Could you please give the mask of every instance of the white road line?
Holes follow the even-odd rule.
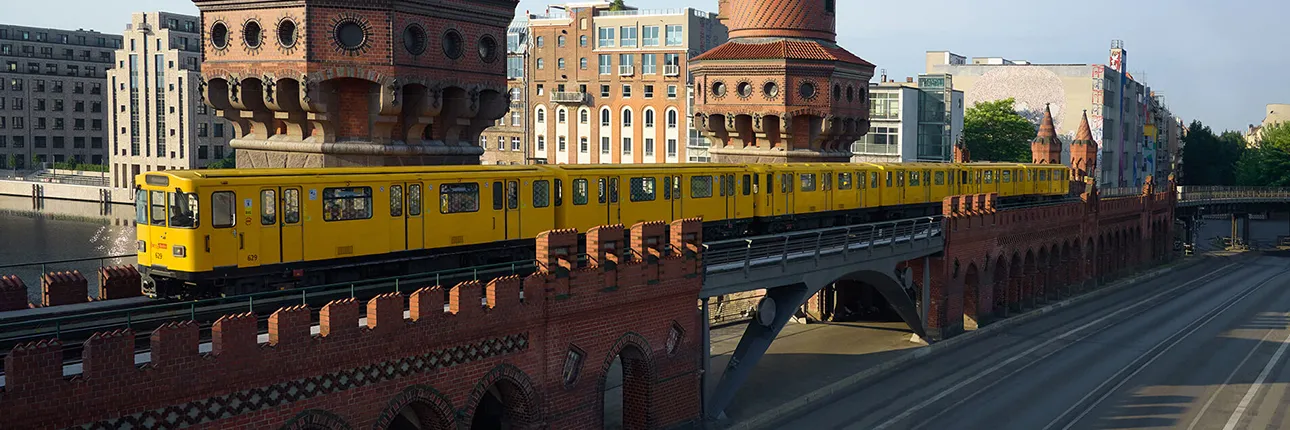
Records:
[[[872,430],[882,430],[908,418],[918,411],[931,405],[986,376],[1023,358],[1038,350],[1069,337],[1088,328],[1133,309],[1192,284],[1202,281],[1214,274],[1236,265],[1238,263],[1230,263],[1226,265],[1190,281],[1144,299],[1071,330],[1033,347],[978,373],[972,377],[958,383],[930,398],[918,404],[872,428]],[[1005,378],[1000,378],[990,385],[996,384]],[[1022,369],[1030,366],[1026,365]]]
[[[1232,371],[1229,375],[1208,398],[1206,402],[1198,412],[1187,428],[1187,430],[1194,430],[1201,419],[1222,391],[1234,378],[1239,371],[1243,367],[1259,348],[1271,335],[1273,331],[1269,330]]]
[[[1181,331],[1176,332],[1151,348],[1100,384],[1043,428],[1046,430],[1051,428],[1059,421],[1107,384],[1116,379],[1132,365],[1151,353],[1151,358],[1125,377],[1086,408],[1066,425],[1061,429],[1068,430],[1080,421],[1120,388],[1139,373],[1146,369],[1166,352],[1217,317],[1253,293],[1287,272],[1281,271],[1229,300],[1225,305],[1206,312],[1210,316],[1184,327],[1185,333]],[[1168,345],[1161,349],[1157,350],[1160,346],[1172,339]]]
[[[1290,335],[1283,340],[1281,345],[1268,362],[1261,373],[1256,379],[1240,402],[1225,426],[1223,430],[1233,430],[1243,417],[1250,403],[1261,389],[1263,384],[1290,344]]]

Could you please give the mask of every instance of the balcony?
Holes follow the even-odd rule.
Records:
[[[635,69],[634,65],[619,65],[619,75],[624,77],[629,76],[633,76],[635,73]]]
[[[664,75],[670,77],[675,77],[680,75],[680,70],[679,65],[664,65]]]
[[[582,104],[586,102],[587,98],[587,93],[583,92],[552,92],[551,97],[551,101],[555,103],[566,104]]]

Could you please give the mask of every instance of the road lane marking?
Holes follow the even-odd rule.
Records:
[[[872,430],[882,430],[908,418],[918,411],[931,405],[965,387],[1038,350],[1065,339],[1088,328],[1133,309],[1137,308],[1158,298],[1193,284],[1206,280],[1209,276],[1237,265],[1239,263],[1230,263],[1195,279],[1149,297],[1073,329],[1040,344],[1030,348],[1006,360],[988,368],[961,382],[916,405],[872,428]],[[1008,375],[1014,374],[1045,358],[1064,349],[1063,347],[1040,358],[1014,371]],[[927,420],[925,423],[964,402],[965,398]],[[1007,377],[995,379],[996,380],[981,390],[987,389],[997,384]],[[1096,332],[1085,336],[1079,339],[1086,338],[1095,334]]]
[[[1226,304],[1206,312],[1207,317],[1202,320],[1195,321],[1184,327],[1185,333],[1181,330],[1166,338],[1129,363],[1096,387],[1043,428],[1045,430],[1052,428],[1059,421],[1107,384],[1116,379],[1136,363],[1149,355],[1151,351],[1156,351],[1147,362],[1139,366],[1096,400],[1066,425],[1061,429],[1068,430],[1080,421],[1126,383],[1142,371],[1146,369],[1166,352],[1217,317],[1278,277],[1288,272],[1283,270],[1225,302]],[[1166,342],[1170,344],[1161,349],[1155,350]]]
[[[1228,376],[1209,397],[1205,403],[1195,416],[1187,428],[1187,430],[1193,430],[1224,388],[1231,382],[1239,371],[1243,367],[1259,348],[1272,334],[1274,330],[1269,330],[1241,361]]]
[[[1256,379],[1240,402],[1225,426],[1223,430],[1233,430],[1242,418],[1250,403],[1260,390],[1275,365],[1280,361],[1280,357],[1285,353],[1287,347],[1290,346],[1290,334],[1282,342],[1281,346],[1277,350]]]

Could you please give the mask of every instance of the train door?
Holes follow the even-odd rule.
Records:
[[[663,176],[662,197],[664,202],[667,206],[666,210],[669,215],[669,219],[679,219],[681,195],[680,192],[680,176]]]
[[[420,183],[406,183],[405,201],[407,250],[417,250],[424,249],[425,245],[425,237],[424,196],[424,185]]]
[[[607,199],[606,212],[607,225],[613,225],[622,223],[620,200],[620,185],[618,177],[607,177],[606,195]]]
[[[239,221],[238,213],[239,201],[236,191],[229,189],[218,189],[208,194],[209,208],[207,212],[211,214],[211,234],[204,237],[205,250],[210,256],[213,268],[225,268],[238,266],[240,237],[238,230],[242,225]]]
[[[402,183],[388,185],[388,205],[389,209],[388,216],[388,252],[394,252],[403,251],[407,249],[407,223],[405,203],[405,189]],[[379,218],[382,214],[378,212],[374,215]]]
[[[796,175],[791,172],[781,174],[780,181],[781,187],[780,187],[782,199],[783,211],[783,215],[792,215],[796,213],[795,202],[795,189],[797,188]]]
[[[505,181],[494,181],[492,185],[494,198],[493,204],[496,220],[494,228],[501,238],[507,240],[520,238],[519,181],[510,179]]]
[[[258,267],[261,256],[260,241],[260,226],[267,217],[261,208],[264,197],[264,193],[262,189],[257,196],[254,191],[239,195],[240,199],[241,217],[240,221],[244,222],[244,227],[238,229],[238,268]],[[276,230],[276,222],[273,226]]]
[[[304,261],[304,240],[303,225],[301,217],[301,187],[287,187],[280,189],[280,217],[281,261],[285,263]]]
[[[167,194],[173,194],[162,191],[147,191],[145,198],[150,199],[143,204],[148,207],[145,221],[154,228],[148,228],[149,233],[147,250],[152,258],[152,265],[167,266],[172,256],[173,250],[169,247],[175,245],[167,239],[168,201]]]
[[[736,176],[733,174],[724,174],[719,176],[720,180],[720,191],[724,201],[724,208],[723,219],[732,219],[737,218],[737,210],[738,200],[736,194]]]
[[[823,211],[827,212],[838,209],[834,204],[833,177],[833,172],[823,172],[821,175],[821,189],[823,193]]]
[[[280,218],[280,196],[281,188],[277,187],[264,188],[259,191],[259,215],[255,223],[259,230],[258,234],[259,244],[257,256],[259,264],[274,264],[281,261],[282,253],[281,249],[282,241]]]
[[[882,206],[882,191],[883,177],[888,172],[875,170],[861,173],[866,176],[864,184],[864,206],[870,208]]]

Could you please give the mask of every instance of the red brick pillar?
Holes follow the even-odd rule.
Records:
[[[71,272],[61,272],[47,273],[42,280],[42,307],[54,306],[88,302],[88,286],[86,278],[76,270]]]
[[[948,289],[947,280],[951,276],[946,272],[953,269],[947,267],[944,259],[933,257],[930,263],[932,267],[931,271],[932,277],[928,280],[929,298],[927,316],[926,332],[929,339],[934,341],[943,339],[944,332],[947,327]]]
[[[97,297],[98,301],[135,297],[142,295],[142,286],[140,274],[132,264],[123,266],[105,267],[99,269],[99,287]]]
[[[1008,307],[1011,313],[1016,313],[1021,312],[1024,301],[1023,297],[1024,293],[1024,275],[1018,274],[1012,276],[1009,280],[1009,292]]]
[[[14,310],[25,309],[29,307],[26,285],[21,279],[15,276],[4,276],[0,278],[0,312]]]

